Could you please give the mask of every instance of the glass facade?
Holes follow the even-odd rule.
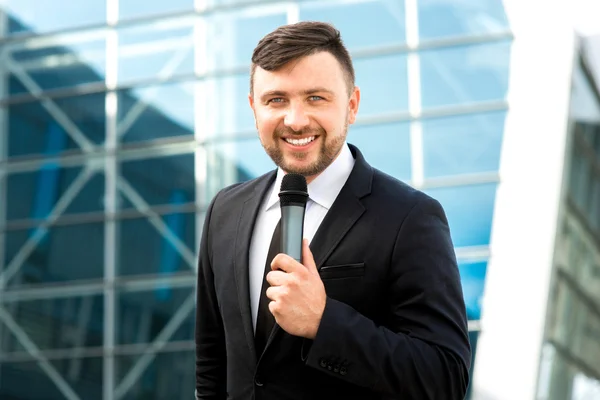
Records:
[[[0,7],[1,50],[0,65],[0,399],[147,399],[188,398],[194,389],[194,299],[196,259],[204,211],[213,194],[226,185],[254,178],[274,167],[259,143],[247,99],[250,55],[259,38],[280,25],[301,20],[325,20],[336,24],[353,56],[362,99],[358,123],[350,128],[348,141],[360,147],[370,164],[440,199],[448,215],[459,261],[474,350],[478,333],[504,124],[512,37],[501,0],[458,2],[451,0],[338,0],[320,1],[150,0],[60,0],[60,8],[51,0],[5,0]]]
[[[566,177],[566,189],[565,210],[558,233],[554,277],[551,289],[539,385],[540,397],[548,400],[577,399],[594,399],[600,397],[600,95],[583,60],[575,69],[573,79],[573,93],[571,103],[571,131],[568,173]]]

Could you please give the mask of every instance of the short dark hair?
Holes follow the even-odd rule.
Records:
[[[275,71],[292,61],[323,51],[331,53],[337,60],[343,69],[349,94],[354,89],[355,81],[355,73],[350,55],[342,41],[340,33],[334,26],[328,23],[311,21],[303,21],[297,23],[282,26],[263,37],[254,50],[252,57],[252,63],[250,75],[250,93],[253,94],[254,75],[257,66],[267,71]]]

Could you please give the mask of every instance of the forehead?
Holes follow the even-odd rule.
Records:
[[[335,57],[330,52],[319,52],[291,62],[276,71],[267,71],[257,66],[254,78],[254,90],[259,95],[263,92],[276,90],[287,91],[300,91],[315,87],[322,87],[335,92],[345,90],[344,73],[342,67]]]

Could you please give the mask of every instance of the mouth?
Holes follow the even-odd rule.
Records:
[[[302,147],[307,146],[313,142],[317,139],[317,136],[309,136],[311,137],[300,138],[296,138],[286,137],[282,138],[285,142],[295,147]]]

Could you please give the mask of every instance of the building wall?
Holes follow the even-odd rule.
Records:
[[[60,6],[51,0],[6,0],[1,7],[0,104],[0,398],[5,399],[157,399],[190,397],[194,386],[193,318],[196,257],[204,209],[216,191],[226,185],[255,177],[274,167],[259,145],[247,100],[249,59],[258,39],[279,25],[300,20],[318,19],[335,23],[351,52],[362,97],[358,123],[349,130],[348,141],[360,147],[370,164],[440,199],[447,213],[459,261],[473,344],[476,349],[505,121],[511,57],[512,34],[501,0],[459,1],[451,0],[209,1],[60,0]]]

